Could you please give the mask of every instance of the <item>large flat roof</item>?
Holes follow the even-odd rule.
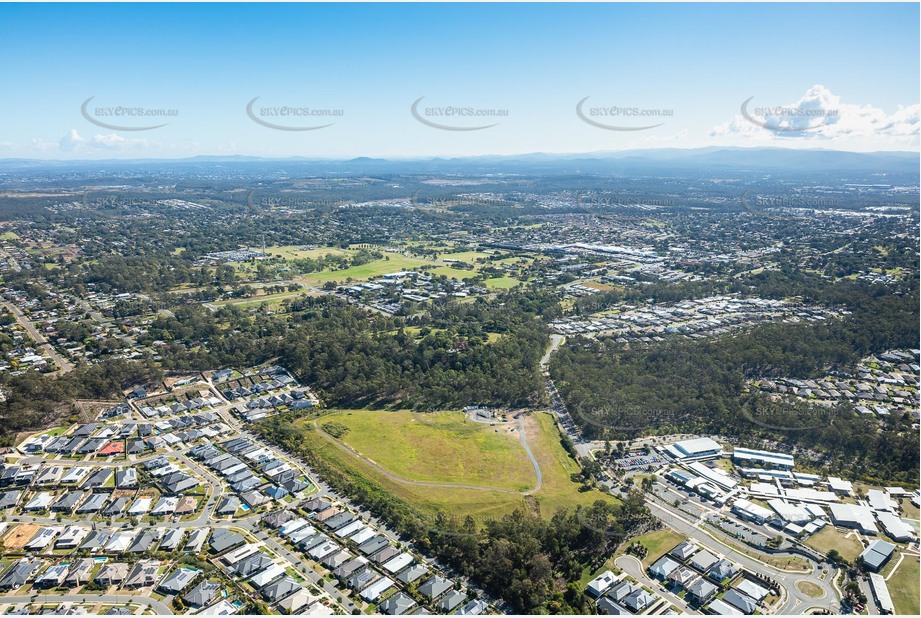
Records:
[[[693,439],[677,442],[669,447],[669,451],[681,458],[688,457],[694,457],[709,453],[721,451],[721,446],[715,441],[707,437]]]

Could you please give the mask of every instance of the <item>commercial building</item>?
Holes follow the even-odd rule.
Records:
[[[715,441],[707,437],[703,437],[674,443],[663,448],[662,451],[676,460],[683,461],[687,461],[700,460],[719,457],[723,454],[721,446]]]
[[[878,530],[875,524],[872,510],[868,507],[858,505],[846,504],[831,504],[829,506],[833,523],[837,526],[859,530],[865,534],[872,535],[876,535]]]
[[[891,557],[896,548],[893,544],[880,540],[875,540],[860,554],[859,558],[866,568],[877,573],[882,568]]]
[[[732,454],[732,460],[738,464],[758,466],[783,470],[792,470],[794,466],[794,456],[785,454],[737,447]]]
[[[732,508],[732,511],[745,519],[761,524],[773,518],[773,513],[768,509],[745,499],[740,498],[735,501]]]

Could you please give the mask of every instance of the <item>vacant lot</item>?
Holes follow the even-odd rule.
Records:
[[[668,528],[645,534],[629,540],[629,543],[638,542],[642,544],[648,551],[646,557],[642,560],[644,567],[648,567],[660,557],[686,539],[686,537]]]
[[[807,539],[805,543],[823,554],[827,554],[831,549],[835,549],[847,560],[852,563],[864,549],[859,540],[853,537],[847,537],[833,526],[829,525]]]
[[[613,497],[595,490],[580,492],[580,485],[572,482],[568,477],[579,468],[562,447],[559,434],[550,415],[541,413],[528,416],[525,421],[529,445],[541,468],[543,479],[543,489],[528,496],[514,493],[454,488],[426,487],[407,483],[388,477],[368,464],[361,458],[342,450],[313,427],[312,420],[299,423],[305,444],[330,465],[344,473],[364,478],[403,501],[422,515],[431,516],[441,513],[462,517],[469,515],[478,521],[502,516],[518,509],[539,513],[543,516],[550,516],[561,507],[592,503],[597,500],[615,501]],[[387,442],[397,428],[386,423],[379,426],[377,442]],[[519,455],[522,463],[515,462],[516,469],[526,465],[530,471],[529,487],[533,487],[533,469],[522,449]],[[391,414],[391,412],[372,412],[367,414]],[[476,457],[476,451],[464,457]],[[327,417],[319,422],[330,422]],[[343,437],[348,441],[349,433]]]
[[[350,429],[340,440],[387,470],[405,479],[428,482],[471,485],[518,491],[530,490],[536,486],[536,474],[519,440],[517,431],[469,421],[463,412],[416,413],[405,411],[355,411],[336,414],[322,418],[319,425],[330,422],[339,423]]]
[[[34,524],[20,524],[4,537],[3,541],[5,550],[10,551],[22,549],[27,542],[40,530],[41,526]]]

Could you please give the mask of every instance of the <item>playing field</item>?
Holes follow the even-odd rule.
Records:
[[[562,447],[558,431],[550,414],[538,413],[525,418],[525,424],[528,443],[541,469],[543,485],[539,491],[527,495],[507,490],[499,491],[421,486],[396,479],[376,469],[361,457],[371,459],[386,472],[395,473],[385,468],[380,460],[405,465],[400,454],[380,453],[380,449],[403,439],[399,434],[404,431],[405,423],[382,421],[376,425],[375,442],[372,452],[379,452],[377,459],[365,453],[360,457],[339,447],[321,432],[313,428],[313,420],[300,421],[304,443],[330,466],[344,473],[363,478],[403,501],[422,515],[430,517],[440,512],[461,517],[469,515],[477,520],[498,517],[518,509],[549,516],[562,506],[589,505],[598,500],[616,501],[613,497],[595,490],[579,491],[580,485],[572,482],[569,476],[579,468]],[[514,464],[508,463],[517,475],[529,469],[529,488],[534,487],[534,470],[521,446],[507,451],[492,440],[478,438],[491,445],[493,461],[508,461],[509,453],[519,453]],[[416,436],[443,433],[434,440],[446,452],[458,452],[455,448],[445,445],[446,436],[455,435],[449,425],[445,428],[434,422]],[[480,453],[475,440],[466,443],[471,447],[460,454],[465,469],[478,470]],[[475,484],[463,477],[450,478],[452,484]],[[386,415],[395,413],[384,411],[361,411],[369,415]],[[349,441],[351,431],[342,438]],[[325,416],[319,423],[330,422]],[[419,475],[421,471],[415,470],[411,474]],[[340,410],[335,417],[344,415]]]
[[[921,578],[921,567],[918,556],[910,556],[906,555],[892,576],[886,581],[897,615],[918,615],[921,596],[921,586],[919,586],[919,578]],[[898,560],[896,555],[890,560]]]
[[[324,417],[319,424],[335,422],[348,427],[348,431],[339,439],[365,457],[403,479],[439,483],[462,484],[523,491],[536,487],[536,474],[520,442],[517,431],[511,431],[505,426],[500,428],[468,420],[463,412],[416,413],[405,411],[359,411],[344,412]]]

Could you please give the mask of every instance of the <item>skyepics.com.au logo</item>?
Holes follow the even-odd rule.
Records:
[[[411,106],[411,115],[419,122],[429,127],[445,131],[460,132],[479,131],[497,126],[501,122],[492,122],[488,124],[482,124],[484,119],[508,118],[510,110],[503,108],[483,108],[451,105],[443,106],[421,106],[424,96],[417,99]]]
[[[756,406],[743,408],[742,415],[745,419],[758,426],[775,431],[792,432],[813,431],[822,427],[830,426],[834,419],[834,414],[830,409],[815,407],[808,411]]]
[[[636,207],[659,208],[667,208],[675,206],[676,200],[670,196],[656,195],[618,195],[600,194],[595,191],[587,190],[576,192],[576,206],[603,207]]]
[[[85,208],[103,210],[107,210],[156,207],[161,204],[159,200],[138,196],[125,195],[100,191],[86,190],[82,196],[81,203]]]
[[[253,189],[247,194],[246,203],[249,208],[278,209],[284,209],[297,210],[321,208],[333,208],[345,205],[347,202],[340,200],[316,199],[303,196],[295,195],[276,194],[272,195],[262,194],[260,189]]]
[[[174,118],[179,116],[179,110],[174,108],[148,108],[141,106],[120,105],[104,106],[92,106],[90,104],[96,96],[92,96],[84,101],[81,107],[81,114],[89,122],[103,128],[119,131],[148,131],[166,126],[170,123],[149,124],[151,118]]]
[[[747,98],[742,104],[740,111],[745,120],[757,126],[774,132],[794,134],[817,130],[835,123],[839,118],[839,110],[825,108],[818,100],[810,100],[809,102],[793,105],[755,106],[750,109],[750,105],[755,96]]]
[[[572,408],[572,415],[576,422],[584,426],[591,426],[604,431],[614,433],[631,433],[659,427],[669,426],[680,427],[681,423],[689,419],[690,415],[685,411],[633,406],[612,405],[597,406],[577,405]]]
[[[606,130],[627,132],[648,130],[662,126],[666,122],[658,122],[654,124],[649,124],[650,119],[672,118],[675,110],[668,108],[646,108],[635,106],[586,106],[589,96],[580,100],[576,106],[576,114],[580,120],[594,127]]]
[[[825,209],[838,207],[840,203],[838,199],[827,196],[819,196],[800,194],[778,195],[759,195],[748,189],[740,197],[742,209],[748,213],[765,216],[769,210],[786,208],[803,209]]]
[[[325,122],[331,119],[338,119],[344,116],[344,109],[314,108],[302,105],[255,106],[260,97],[255,97],[246,105],[246,114],[254,122],[264,127],[281,131],[301,132],[318,130],[332,126],[336,122]]]

